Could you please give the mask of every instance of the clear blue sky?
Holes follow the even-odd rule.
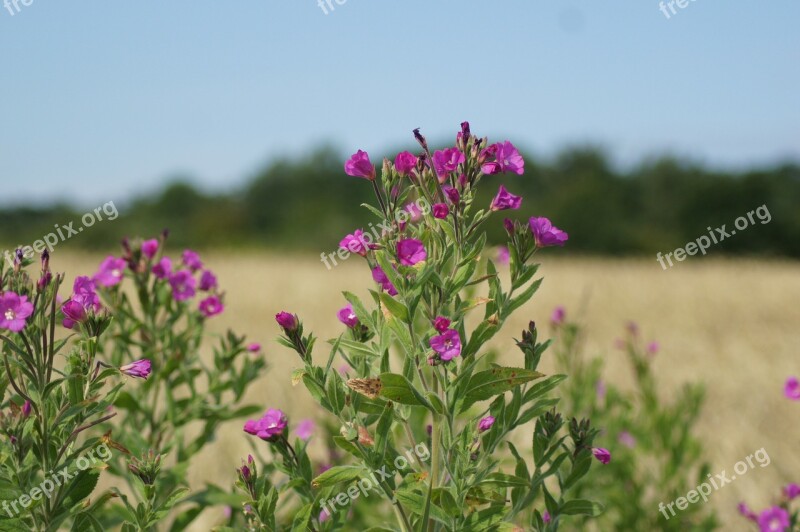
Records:
[[[695,0],[667,20],[655,0],[376,1],[348,0],[326,16],[315,0],[276,0],[131,2],[35,0],[12,15],[0,5],[0,95],[0,204],[68,199],[87,203],[112,200],[122,205],[134,194],[158,188],[169,175],[186,174],[208,189],[237,187],[269,160],[281,154],[300,155],[326,140],[344,151],[366,148],[375,158],[410,138],[411,129],[419,126],[433,139],[451,138],[461,120],[469,119],[476,133],[505,138],[547,157],[565,145],[590,142],[606,146],[622,164],[669,151],[712,165],[733,169],[800,157],[800,3],[796,0]]]

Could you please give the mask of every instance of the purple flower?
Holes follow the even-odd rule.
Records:
[[[443,182],[449,174],[457,169],[458,165],[465,162],[465,156],[459,149],[454,147],[449,149],[435,151],[433,155],[434,168],[439,178],[440,182]]]
[[[287,425],[287,419],[285,415],[281,410],[275,409],[269,409],[262,418],[255,420],[248,420],[244,426],[244,431],[249,434],[254,435],[266,441],[274,440],[282,435]]]
[[[478,424],[478,430],[481,432],[485,432],[489,430],[495,422],[495,418],[490,415],[481,419]]]
[[[147,359],[141,359],[119,368],[121,372],[129,376],[133,377],[146,379],[151,372],[151,361]]]
[[[394,166],[398,173],[402,175],[407,175],[416,167],[417,161],[417,157],[408,151],[404,151],[397,154],[394,162]]]
[[[177,301],[183,301],[189,299],[195,295],[195,291],[196,281],[192,275],[192,273],[186,270],[180,270],[169,276],[169,282],[172,288],[173,294],[173,298]]]
[[[605,465],[609,463],[611,459],[611,453],[607,449],[603,448],[592,448],[592,453],[596,459]]]
[[[318,517],[318,522],[323,523],[329,520],[330,518],[330,514],[328,509],[326,508],[321,511]]]
[[[295,433],[297,437],[303,440],[307,440],[311,437],[313,432],[315,428],[315,425],[313,421],[309,419],[305,419],[300,421],[295,429]]]
[[[357,326],[359,322],[357,317],[353,311],[352,305],[348,303],[348,304],[337,312],[337,316],[340,322],[344,324],[349,328],[353,328]]]
[[[252,353],[256,353],[260,351],[262,346],[258,343],[251,343],[246,347],[247,351],[248,351]]]
[[[618,441],[623,445],[629,448],[633,448],[636,444],[636,438],[627,431],[621,431],[618,436]]]
[[[744,517],[750,520],[755,522],[757,520],[757,516],[744,502],[740,502],[737,506],[738,513]]]
[[[33,312],[33,304],[28,301],[27,296],[23,295],[21,296],[13,292],[5,292],[0,298],[0,329],[6,329],[15,332],[20,332],[26,327],[26,320]]]
[[[784,509],[778,506],[774,506],[761,512],[757,518],[757,524],[759,525],[761,532],[783,532],[787,530],[790,525],[790,517],[788,512]]]
[[[788,500],[792,500],[800,496],[800,485],[794,483],[790,483],[784,487],[783,492],[785,496]]]
[[[433,323],[435,329],[440,333],[444,333],[449,327],[452,321],[442,316],[437,316]]]
[[[360,229],[356,229],[353,234],[349,234],[339,242],[340,247],[348,250],[353,253],[356,253],[362,256],[366,256],[368,251],[377,247],[376,245],[371,243],[372,237],[371,233],[365,233]]]
[[[69,329],[73,329],[75,324],[83,322],[87,317],[89,311],[99,312],[102,307],[99,297],[96,292],[94,283],[89,277],[81,276],[75,279],[73,286],[73,293],[70,299],[65,302],[61,308],[64,318],[62,325]]]
[[[118,259],[112,256],[108,256],[100,265],[99,270],[93,277],[94,283],[103,286],[108,287],[116,285],[121,282],[126,264],[125,259]]]
[[[800,381],[795,377],[791,377],[786,380],[784,390],[784,394],[786,398],[797,401],[800,400]]]
[[[437,203],[433,205],[432,211],[434,218],[441,219],[446,218],[449,213],[449,209],[447,205],[443,203]]]
[[[298,329],[299,323],[297,316],[285,311],[283,311],[276,314],[275,318],[277,322],[285,331],[292,332]]]
[[[512,172],[520,175],[524,173],[524,160],[515,146],[509,141],[504,141],[506,142],[493,144],[483,151],[483,155],[488,158],[494,158],[494,160],[486,162],[482,166],[483,173],[491,175],[503,172]]]
[[[61,311],[64,316],[62,323],[63,326],[68,329],[73,329],[76,323],[83,323],[87,317],[87,310],[85,306],[78,301],[73,299],[70,299],[65,302],[61,309]]]
[[[655,341],[652,341],[647,345],[646,350],[647,354],[653,356],[651,355],[656,355],[659,351],[660,350],[660,346],[659,342]]]
[[[375,282],[381,285],[383,290],[387,291],[389,295],[394,296],[398,294],[397,290],[394,286],[389,280],[385,273],[380,266],[375,266],[371,271],[373,279]]]
[[[210,291],[214,289],[218,286],[217,278],[212,271],[208,270],[204,270],[200,278],[199,288],[203,291]]]
[[[22,415],[26,418],[30,416],[32,405],[30,401],[31,400],[25,400],[21,409]]]
[[[152,271],[155,276],[159,279],[167,279],[171,275],[172,271],[172,263],[170,257],[162,257],[159,262],[152,267]]]
[[[199,257],[198,253],[192,250],[188,249],[182,253],[182,258],[183,264],[190,268],[193,273],[203,268],[203,264]]]
[[[551,318],[551,323],[556,326],[564,324],[566,313],[564,306],[557,306],[553,311]]]
[[[419,262],[426,260],[427,254],[424,245],[420,240],[414,239],[405,239],[399,241],[396,246],[397,254],[401,264],[409,266],[413,266]]]
[[[514,195],[507,191],[504,186],[501,185],[496,196],[492,201],[490,207],[491,211],[498,211],[512,209],[516,210],[520,208],[522,200],[522,197]]]
[[[450,328],[441,335],[432,337],[429,342],[431,348],[439,354],[441,359],[445,361],[449,361],[461,354],[461,342],[460,337],[457,331]]]
[[[351,176],[364,178],[370,180],[375,180],[376,176],[375,169],[370,160],[366,151],[359,150],[351,156],[349,160],[345,162],[344,168],[346,173]]]
[[[548,523],[551,521],[551,517],[548,511],[545,510],[543,514],[542,515],[542,519],[544,523]]]
[[[568,239],[568,234],[552,225],[549,219],[545,217],[530,217],[529,222],[530,227],[538,247],[556,246],[563,246]]]
[[[458,204],[460,200],[460,195],[458,191],[455,187],[447,186],[442,186],[443,190],[447,198],[451,204]]]
[[[142,254],[148,259],[152,259],[156,254],[158,250],[159,246],[159,241],[156,239],[151,239],[143,241],[141,248]]]
[[[219,297],[213,295],[202,300],[199,304],[199,309],[201,313],[204,317],[209,318],[219,314],[224,310],[224,306]]]
[[[497,252],[495,260],[498,264],[505,265],[510,262],[510,252],[507,246],[501,246],[497,248]]]

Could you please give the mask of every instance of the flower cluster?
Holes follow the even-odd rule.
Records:
[[[790,483],[783,488],[782,493],[781,502],[757,513],[753,511],[743,502],[738,505],[738,511],[741,516],[756,524],[761,532],[789,532],[793,523],[797,523],[800,512],[796,509],[792,510],[791,506],[796,499],[800,496],[800,485],[794,483]]]

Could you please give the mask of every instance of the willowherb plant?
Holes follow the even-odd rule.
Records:
[[[265,441],[274,458],[261,465],[250,455],[239,471],[239,486],[249,499],[242,515],[249,529],[276,530],[555,530],[567,515],[598,514],[596,503],[572,498],[568,492],[589,471],[593,455],[605,463],[611,458],[606,450],[592,448],[596,433],[587,420],[567,422],[553,409],[557,401],[547,395],[562,379],[536,371],[548,343],[540,343],[533,322],[518,342],[517,362],[508,367],[492,363],[485,347],[512,314],[533,296],[541,282],[530,259],[542,247],[564,244],[568,236],[543,217],[524,222],[504,220],[509,239],[510,286],[503,286],[494,263],[485,256],[486,238],[481,229],[495,211],[518,209],[522,200],[502,186],[489,206],[475,205],[473,196],[484,174],[524,173],[524,160],[510,141],[494,144],[472,135],[465,122],[454,146],[431,153],[424,137],[415,129],[422,153],[400,152],[393,162],[384,159],[380,178],[366,153],[360,150],[345,163],[346,174],[367,180],[374,189],[378,206],[363,205],[378,218],[381,235],[357,230],[340,242],[343,249],[361,256],[375,284],[366,303],[350,292],[343,292],[348,304],[337,315],[347,330],[331,343],[327,360],[314,360],[315,340],[295,314],[283,311],[275,317],[283,332],[280,342],[298,353],[302,365],[293,374],[294,384],[303,383],[315,401],[335,419],[340,431],[330,441],[347,458],[315,475],[304,439],[288,440],[288,417],[279,409],[269,409],[261,419],[248,421],[243,430]],[[522,451],[509,441],[512,431],[527,426],[532,434],[530,450]],[[343,376],[334,369],[346,363]]]

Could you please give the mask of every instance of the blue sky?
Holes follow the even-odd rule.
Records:
[[[538,155],[548,156],[564,146],[590,142],[607,147],[622,165],[653,154],[674,153],[711,165],[734,169],[800,157],[800,3],[795,0],[695,0],[667,20],[655,0],[374,1],[348,0],[325,15],[315,0],[120,2],[34,0],[13,15],[0,6],[1,95],[0,118],[0,203],[37,203],[65,199],[86,203],[112,200],[122,205],[134,195],[159,188],[169,176],[186,175],[208,189],[225,190],[238,186],[272,158],[285,154],[298,157],[325,141],[344,151],[366,148],[375,159],[410,139],[410,130],[419,126],[432,139],[450,138],[464,119],[470,120],[474,133],[509,139]]]

